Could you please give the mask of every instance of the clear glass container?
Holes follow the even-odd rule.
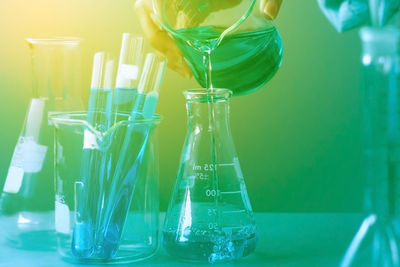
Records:
[[[228,88],[232,91],[234,96],[248,93],[259,89],[272,78],[281,66],[283,51],[282,41],[279,33],[273,22],[264,18],[260,11],[264,1],[256,0],[229,1],[225,0],[218,1],[200,0],[193,1],[176,0],[153,0],[153,5],[156,16],[160,24],[175,40],[196,79],[201,86],[207,88]]]
[[[185,91],[188,113],[188,130],[180,166],[164,224],[162,235],[162,243],[167,252],[174,256],[187,261],[205,261],[212,262],[233,260],[248,255],[256,248],[257,236],[255,223],[243,176],[235,149],[229,124],[229,99],[232,91],[225,89],[219,89],[211,90],[201,89]]]
[[[13,154],[6,179],[0,199],[0,211],[2,228],[7,230],[5,234],[6,238],[12,246],[28,249],[41,250],[56,249],[56,243],[54,227],[54,198],[53,129],[48,125],[48,113],[71,110],[82,110],[82,104],[79,93],[81,89],[80,48],[80,38],[54,38],[52,39],[27,39],[31,51],[32,61],[32,96],[23,127]]]
[[[366,28],[361,29],[360,34],[363,46],[362,64],[363,68],[362,104],[363,110],[363,137],[364,141],[363,160],[364,170],[363,174],[367,184],[365,198],[365,205],[368,213],[357,233],[351,243],[341,263],[341,267],[354,266],[370,266],[383,267],[400,266],[399,242],[394,230],[399,227],[396,218],[396,211],[399,207],[398,193],[400,182],[400,107],[399,58],[398,49],[400,33],[398,29],[392,28]]]
[[[150,257],[155,254],[159,246],[159,201],[158,188],[159,170],[156,129],[161,117],[156,116],[152,119],[146,120],[129,120],[129,115],[117,114],[117,123],[105,132],[99,132],[90,124],[86,120],[86,113],[63,113],[51,115],[50,119],[55,127],[55,173],[56,197],[55,222],[59,252],[66,261],[82,263],[126,263],[142,260]],[[125,148],[129,148],[127,154]]]

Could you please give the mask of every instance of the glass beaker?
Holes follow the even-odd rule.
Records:
[[[182,259],[190,261],[207,261],[212,262],[236,259],[247,255],[255,249],[257,239],[256,228],[252,210],[246,189],[243,176],[235,149],[229,125],[229,99],[232,91],[225,89],[215,89],[210,91],[206,89],[185,91],[188,113],[188,131],[182,157],[179,171],[168,209],[162,233],[162,244],[170,254]]]
[[[395,235],[395,229],[398,223],[395,219],[395,212],[400,180],[400,127],[400,102],[399,104],[400,94],[398,50],[400,31],[394,28],[373,28],[365,27],[360,30],[363,47],[362,63],[363,67],[363,80],[362,101],[364,126],[363,131],[364,144],[363,157],[363,175],[367,182],[366,190],[365,203],[368,214],[351,243],[341,263],[341,267],[353,266],[383,266],[388,267],[400,265],[399,242]]]
[[[148,120],[129,120],[129,114],[116,114],[118,122],[108,130],[104,132],[97,131],[86,120],[86,112],[52,114],[49,118],[55,127],[55,174],[56,196],[55,223],[59,252],[66,261],[86,263],[127,263],[145,259],[153,256],[159,246],[158,201],[158,183],[159,171],[156,128],[160,121],[160,117],[156,116]],[[83,160],[83,148],[92,149],[97,152],[97,161],[92,159],[89,163],[93,171],[91,180],[82,180],[82,169],[86,168],[87,160]],[[82,246],[91,252],[83,256],[77,252]],[[81,234],[90,225],[93,235],[88,238],[87,233]],[[129,153],[124,153],[124,146],[129,146]],[[82,205],[78,202],[83,202],[85,210],[79,210]],[[92,214],[93,208],[97,211]]]
[[[27,39],[31,51],[32,63],[32,97],[25,121],[12,157],[0,201],[0,210],[6,238],[14,246],[29,249],[38,249],[43,250],[56,248],[54,224],[53,136],[53,132],[48,123],[48,113],[52,112],[82,109],[82,103],[78,93],[81,87],[80,52],[80,38],[55,38],[53,39]]]
[[[169,32],[182,52],[197,81],[205,88],[229,88],[235,96],[248,93],[260,88],[273,77],[280,67],[282,59],[283,48],[280,34],[272,21],[266,20],[260,12],[261,0],[222,0],[218,1],[200,0],[191,1],[181,0],[153,0],[153,5],[158,21],[165,30]]]

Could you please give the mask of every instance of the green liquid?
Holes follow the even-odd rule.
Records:
[[[181,50],[193,73],[200,85],[206,88],[227,88],[233,91],[234,95],[240,95],[248,93],[258,89],[271,79],[280,67],[283,53],[282,42],[278,31],[274,28],[270,28],[252,32],[238,33],[225,36],[220,43],[218,39],[222,31],[217,28],[209,27],[185,28],[177,31],[179,35],[175,40],[178,46]]]

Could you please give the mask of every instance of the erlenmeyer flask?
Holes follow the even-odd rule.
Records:
[[[364,149],[363,153],[364,177],[367,183],[366,200],[366,207],[369,212],[351,243],[341,263],[341,267],[354,266],[362,266],[385,267],[400,266],[399,242],[394,233],[398,223],[395,219],[395,213],[400,177],[399,169],[400,159],[400,102],[400,84],[398,78],[398,45],[400,34],[399,30],[394,28],[372,28],[364,27],[360,32],[363,45],[362,63],[363,67],[363,87],[362,94],[363,102],[364,136]]]
[[[188,131],[182,157],[179,171],[167,213],[162,235],[164,248],[172,255],[190,261],[207,261],[211,262],[236,259],[251,253],[255,248],[257,240],[256,228],[250,203],[232,137],[229,124],[229,99],[232,92],[226,89],[216,89],[209,91],[205,89],[185,91],[188,113]]]
[[[48,123],[48,113],[52,112],[82,109],[82,102],[78,96],[81,85],[81,77],[79,48],[80,40],[76,38],[56,38],[54,39],[27,39],[31,51],[33,76],[32,81],[32,97],[24,125],[13,154],[0,201],[0,212],[3,216],[2,221],[5,225],[7,239],[16,247],[31,249],[55,249],[54,212],[53,139],[53,131]]]
[[[169,32],[182,52],[197,81],[205,88],[230,88],[235,96],[248,93],[260,88],[273,77],[281,65],[283,49],[280,35],[273,22],[265,19],[260,11],[263,0],[220,0],[216,1],[204,0],[189,1],[185,0],[153,0],[153,7],[160,25]]]

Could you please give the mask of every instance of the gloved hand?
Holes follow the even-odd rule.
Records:
[[[187,78],[191,77],[192,73],[184,60],[181,52],[173,39],[159,24],[154,13],[152,0],[136,0],[135,7],[136,13],[139,19],[142,28],[146,37],[150,41],[151,46],[163,54],[168,58],[168,66],[182,75]],[[266,19],[271,20],[275,19],[279,11],[282,1],[283,0],[260,0],[260,11]],[[238,4],[243,0],[209,0],[209,12],[211,12],[227,8]],[[194,15],[187,15],[195,13],[187,12],[183,18],[178,18],[180,24],[185,24],[189,23],[193,25],[195,20],[199,24],[205,18],[197,17]]]

